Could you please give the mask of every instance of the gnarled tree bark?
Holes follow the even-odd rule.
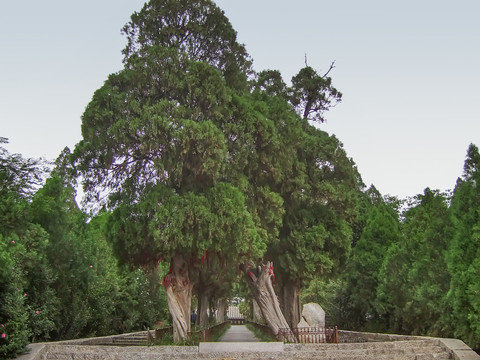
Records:
[[[251,288],[254,297],[260,309],[264,319],[275,335],[278,334],[280,329],[290,329],[290,328],[280,308],[279,301],[275,293],[272,282],[274,275],[272,262],[268,262],[255,268],[251,268],[245,267],[245,272],[247,276],[247,281]],[[287,341],[294,341],[294,339],[289,339],[287,336]]]
[[[190,316],[193,284],[190,281],[188,273],[188,264],[182,255],[176,255],[172,260],[170,272],[165,277],[163,281],[166,289],[169,310],[172,316],[174,341],[176,342],[188,339],[188,333],[191,329],[190,324]]]

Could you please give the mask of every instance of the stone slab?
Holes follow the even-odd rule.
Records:
[[[249,342],[251,343],[243,342],[199,342],[199,353],[211,353],[234,352],[240,353],[243,352],[281,352],[284,350],[284,346],[283,342]]]
[[[455,350],[471,350],[471,348],[466,345],[463,341],[456,339],[446,338],[443,338],[439,339],[441,342],[442,343],[450,349]]]
[[[480,356],[476,353],[462,341],[457,339],[441,338],[443,339],[438,339],[444,346],[451,351],[454,360],[480,360]]]
[[[45,344],[41,343],[37,344],[30,344],[28,345],[25,353],[20,355],[15,359],[19,360],[33,360],[40,359],[43,354],[44,354],[45,350]]]

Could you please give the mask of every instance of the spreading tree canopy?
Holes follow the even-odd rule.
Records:
[[[214,257],[220,267],[216,269],[220,275],[226,266],[246,258],[262,256],[265,241],[247,209],[242,191],[227,181],[233,165],[224,128],[226,121],[238,107],[233,99],[238,92],[236,79],[247,77],[246,71],[249,65],[243,47],[235,42],[235,34],[222,12],[210,1],[153,1],[132,16],[132,20],[124,29],[130,41],[125,51],[125,68],[117,74],[112,74],[101,89],[96,92],[82,118],[83,141],[78,144],[75,153],[78,168],[84,177],[86,193],[90,200],[96,199],[114,210],[110,223],[109,235],[121,259],[132,264],[152,266],[163,260],[171,262],[171,270],[164,280],[173,317],[176,337],[185,338],[190,328],[189,316],[192,290],[204,261],[209,261],[207,256]]]
[[[243,45],[236,42],[236,33],[223,13],[211,0],[150,0],[123,28],[129,42],[124,50],[124,69],[109,76],[103,86],[95,92],[82,117],[82,140],[75,149],[76,167],[83,178],[87,201],[99,208],[106,207],[113,212],[108,224],[108,235],[121,261],[138,266],[155,266],[162,260],[172,266],[164,280],[177,339],[184,338],[190,329],[189,315],[192,292],[196,284],[203,283],[196,290],[227,283],[225,273],[240,264],[256,264],[264,255],[268,245],[285,247],[267,252],[268,261],[278,257],[294,279],[303,279],[308,272],[318,272],[339,262],[350,243],[347,222],[351,200],[350,192],[353,182],[351,163],[338,140],[308,124],[309,119],[323,121],[323,112],[340,100],[341,95],[332,85],[328,73],[321,77],[308,65],[292,79],[292,87],[286,87],[278,71],[266,71],[252,78],[251,63]],[[263,264],[268,273],[264,278],[269,281],[273,271]]]

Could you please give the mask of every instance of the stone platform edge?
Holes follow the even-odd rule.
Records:
[[[362,339],[363,341],[370,342],[385,342],[394,341],[417,340],[424,340],[431,341],[439,345],[447,352],[451,354],[454,360],[480,360],[480,356],[461,340],[449,338],[440,338],[419,336],[405,335],[387,334],[377,333],[359,332],[342,330],[338,330],[339,336],[346,338]]]
[[[372,341],[379,342],[410,340],[426,340],[434,342],[445,349],[445,351],[449,352],[454,360],[480,360],[480,356],[476,353],[462,341],[457,339],[412,336],[372,333],[367,333],[339,330],[339,334],[347,336],[362,338],[368,342]],[[95,345],[95,340],[100,338],[92,338],[88,339],[83,339],[44,343],[38,343],[27,345],[27,352],[17,357],[16,360],[42,360],[42,355],[47,352],[49,346],[64,345]],[[176,346],[160,346],[163,348],[171,348],[172,352],[178,353],[181,348],[185,348],[185,352],[199,352],[199,346],[180,347]]]
[[[199,342],[199,353],[216,353],[235,352],[239,353],[260,352],[284,352],[284,342]]]

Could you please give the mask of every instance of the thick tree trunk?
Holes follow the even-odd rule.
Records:
[[[165,277],[163,281],[166,289],[169,310],[172,316],[174,341],[180,341],[188,339],[188,333],[191,329],[190,324],[190,317],[192,294],[192,284],[189,279],[188,272],[188,265],[182,255],[177,255],[172,259],[171,270]]]
[[[217,300],[216,315],[216,319],[217,323],[222,323],[226,321],[227,304],[227,300],[222,298],[222,299]]]
[[[199,291],[198,298],[198,311],[196,324],[201,328],[206,328],[208,323],[208,319],[209,297],[209,291],[203,290],[203,289]]]
[[[300,299],[301,281],[299,280],[287,280],[283,285],[280,290],[281,294],[281,308],[284,315],[287,321],[291,328],[296,328],[300,321],[301,315],[301,306]]]
[[[280,305],[272,284],[273,270],[273,263],[267,261],[267,265],[261,264],[257,269],[247,268],[245,270],[247,276],[247,280],[252,290],[253,295],[259,306],[263,317],[274,334],[278,334],[280,329],[290,329],[290,328],[280,308]],[[294,339],[286,339],[290,341],[294,341]]]

